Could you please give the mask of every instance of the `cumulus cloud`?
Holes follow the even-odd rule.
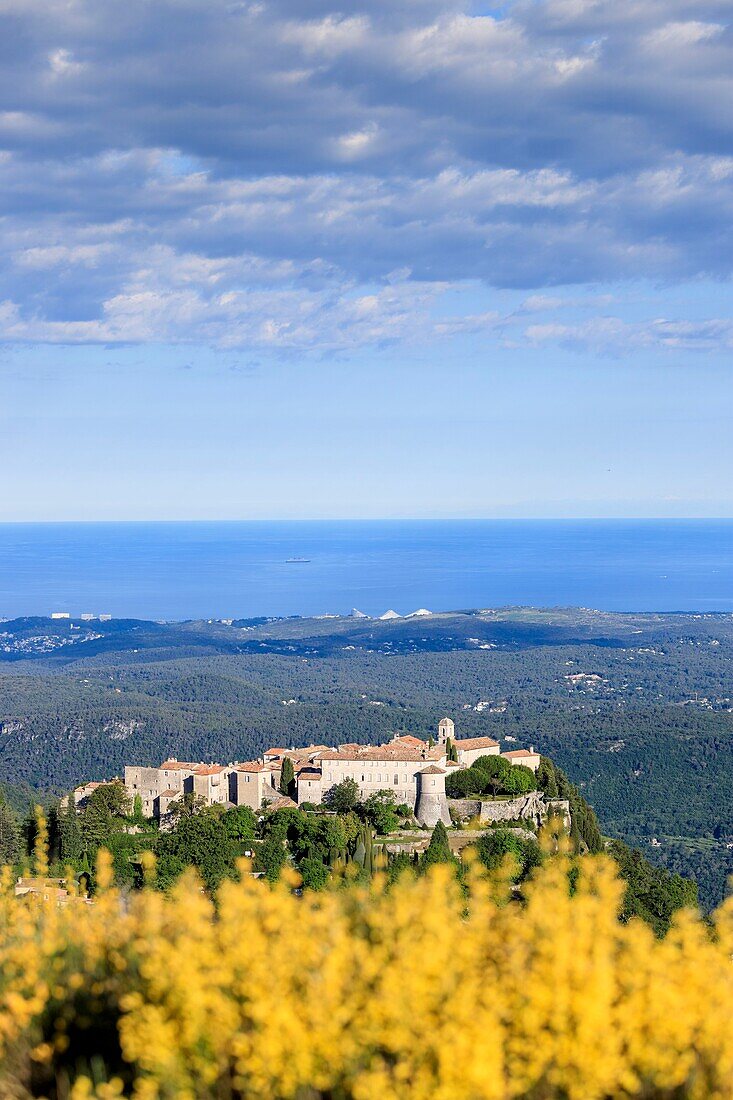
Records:
[[[450,0],[418,0],[396,5],[381,0],[240,2],[236,0],[132,0],[123,6],[102,0],[2,0],[0,7],[0,177],[4,214],[0,227],[0,321],[5,340],[166,340],[329,350],[466,332],[498,334],[494,309],[441,318],[439,304],[444,289],[472,279],[492,288],[527,288],[526,312],[557,308],[551,287],[645,278],[670,281],[731,275],[733,207],[733,37],[728,0],[520,0],[492,13]],[[514,333],[529,342],[587,340],[545,322]],[[679,332],[686,348],[705,345]]]

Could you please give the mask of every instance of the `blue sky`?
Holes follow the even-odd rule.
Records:
[[[236,2],[229,0],[129,0],[6,0],[0,11],[0,405],[0,519],[430,516],[733,516],[732,461],[733,60],[730,0],[537,0],[492,7],[441,0]]]

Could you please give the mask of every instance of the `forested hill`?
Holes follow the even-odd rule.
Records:
[[[530,742],[557,760],[597,810],[604,832],[640,846],[651,858],[698,879],[702,900],[709,903],[722,896],[726,875],[733,867],[733,692],[733,617],[726,615],[620,615],[581,610],[506,609],[465,612],[386,621],[358,618],[334,618],[175,623],[25,619],[0,624],[0,776],[18,805],[39,794],[59,792],[82,780],[119,774],[126,762],[153,763],[166,755],[224,760],[250,758],[272,743],[376,741],[400,729],[426,736],[445,712],[455,717],[460,736],[488,734],[501,740],[503,749]]]

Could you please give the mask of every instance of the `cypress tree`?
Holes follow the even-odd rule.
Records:
[[[438,821],[434,828],[430,842],[423,856],[422,865],[426,868],[437,863],[454,863],[455,859],[450,849],[446,828],[442,821]]]
[[[365,870],[371,875],[373,871],[373,835],[371,827],[367,825],[364,828],[365,859],[364,866]]]
[[[285,757],[282,765],[280,781],[280,790],[282,794],[291,797],[293,793],[295,785],[295,778],[294,769],[292,761],[289,757]]]

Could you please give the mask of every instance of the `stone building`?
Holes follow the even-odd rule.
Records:
[[[361,801],[384,789],[394,794],[396,803],[408,805],[426,826],[439,820],[450,823],[445,795],[445,776],[453,770],[467,768],[483,755],[499,755],[500,744],[489,736],[456,739],[454,722],[446,716],[438,724],[436,744],[409,734],[396,734],[388,743],[378,746],[343,744],[335,748],[321,745],[294,748],[274,747],[264,752],[259,760],[226,765],[187,762],[171,757],[157,767],[127,766],[123,782],[131,797],[140,796],[144,815],[162,818],[169,813],[172,803],[188,792],[195,795],[209,805],[246,805],[256,811],[281,798],[280,785],[283,762],[290,758],[295,775],[295,797],[298,803],[322,804],[331,789],[350,778],[356,783]],[[525,764],[536,771],[541,757],[533,750],[522,749],[502,754],[513,763]],[[449,741],[457,759],[448,761]]]
[[[500,754],[513,765],[521,765],[529,768],[536,773],[540,765],[540,754],[535,751],[533,745],[528,749],[521,749],[508,751]]]
[[[230,775],[230,798],[235,805],[247,805],[254,810],[259,810],[265,802],[271,802],[280,795],[279,786],[282,767],[275,761],[268,763],[256,761],[236,765]]]
[[[445,790],[446,770],[432,763],[417,773],[418,788],[415,815],[419,824],[432,829],[439,821],[448,826],[452,825]]]

